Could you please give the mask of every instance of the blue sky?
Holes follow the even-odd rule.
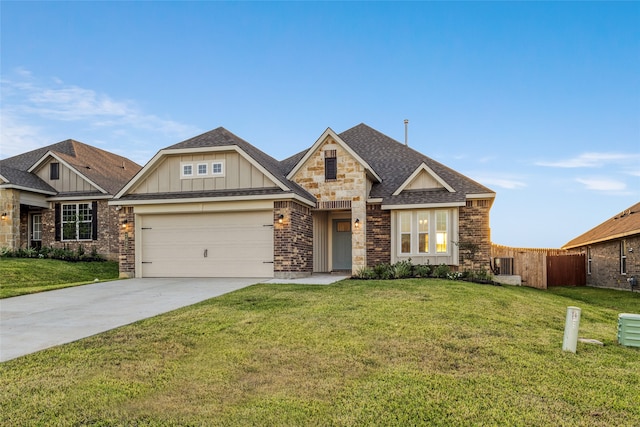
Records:
[[[278,2],[0,2],[1,23],[1,64],[0,159],[70,138],[113,151],[144,165],[160,149],[221,125],[279,160],[310,147],[328,126],[338,133],[363,122],[403,143],[405,118],[410,120],[408,145],[493,189],[497,194],[491,213],[492,240],[497,243],[523,247],[558,247],[640,200],[640,2]]]

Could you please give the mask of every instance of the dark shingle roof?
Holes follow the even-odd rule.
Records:
[[[485,194],[494,192],[486,187],[411,148],[387,136],[364,124],[360,124],[339,134],[340,138],[359,155],[362,159],[366,161],[381,178],[383,182],[374,184],[370,193],[370,198],[384,198],[383,203],[390,204],[440,203],[451,202],[461,202],[465,200],[467,194]],[[396,197],[392,195],[411,175],[423,162],[457,192],[451,193],[445,190],[439,191],[428,190],[422,191],[406,191]]]
[[[165,148],[165,150],[211,147],[237,146],[267,170],[294,193],[315,203],[316,199],[299,185],[286,179],[285,173],[282,163],[263,152],[251,144],[222,127],[219,127],[213,130],[184,141]]]
[[[640,234],[640,202],[629,208],[570,241],[563,246],[563,249],[568,249],[628,236],[633,235]]]
[[[11,185],[12,184],[37,190],[56,191],[34,174],[27,172],[30,168],[45,156],[48,152],[52,152],[75,169],[77,173],[91,181],[113,196],[140,170],[141,166],[124,157],[106,151],[80,142],[70,139],[12,157],[0,161],[0,174],[6,177]]]

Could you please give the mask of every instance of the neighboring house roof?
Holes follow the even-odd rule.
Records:
[[[627,209],[567,243],[561,248],[565,249],[569,249],[621,238],[630,236],[640,234],[640,202]]]
[[[9,188],[9,186],[38,192],[57,193],[54,189],[31,171],[36,167],[50,156],[62,161],[85,179],[95,184],[108,194],[114,195],[140,170],[141,166],[126,158],[86,144],[70,139],[5,159],[0,160],[0,175],[7,180],[1,185]]]

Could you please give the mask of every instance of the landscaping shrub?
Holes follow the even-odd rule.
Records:
[[[79,245],[75,251],[69,249],[66,245],[63,248],[43,247],[39,250],[34,248],[19,248],[14,250],[4,247],[0,249],[0,257],[7,258],[40,258],[53,259],[77,262],[79,261],[86,262],[96,262],[105,261],[106,259],[98,253],[95,246],[92,247],[90,254],[87,254],[83,245]]]
[[[451,272],[451,268],[447,265],[445,264],[441,264],[434,268],[433,276],[437,278],[447,278]]]
[[[393,274],[393,278],[398,279],[407,278],[412,276],[412,265],[409,259],[403,261],[399,261],[392,266]]]

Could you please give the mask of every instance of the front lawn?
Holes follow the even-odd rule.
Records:
[[[276,285],[260,284],[116,330],[0,364],[0,425],[201,425],[336,426],[483,425],[536,426],[559,425],[594,426],[637,426],[640,419],[640,349],[622,347],[615,342],[618,312],[640,312],[640,295],[607,290],[594,290],[605,302],[623,294],[616,310],[596,299],[572,299],[572,289],[562,290],[562,295],[528,288],[492,286],[433,279],[385,281],[344,281],[332,286]],[[575,305],[583,309],[579,335],[604,341],[604,347],[579,343],[577,354],[561,352],[566,306]]]
[[[58,260],[46,259],[11,258],[0,258],[0,298],[4,298],[54,289],[92,282],[96,279],[100,281],[117,279],[119,274],[117,262],[70,262]]]

